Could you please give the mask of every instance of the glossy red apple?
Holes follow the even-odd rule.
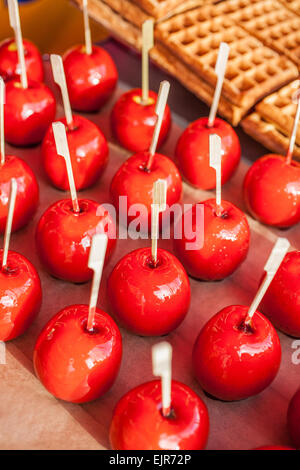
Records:
[[[267,316],[274,326],[290,336],[300,337],[300,255],[300,251],[293,251],[286,255],[277,272],[261,303],[261,311]]]
[[[118,403],[115,409],[110,429],[110,440],[112,448],[116,450],[197,450],[204,449],[207,441],[209,429],[209,418],[207,409],[204,403],[188,386],[176,381],[172,381],[171,395],[172,399],[172,408],[170,416],[164,418],[162,411],[161,384],[158,379],[141,385],[128,392]]]
[[[39,200],[39,189],[37,181],[34,174],[25,161],[15,156],[6,155],[5,162],[2,166],[0,163],[0,233],[4,233],[7,219],[9,199],[11,179],[15,178],[17,182],[17,193],[14,213],[12,227],[12,231],[15,231],[25,226],[33,216],[38,206]]]
[[[278,372],[281,360],[281,348],[279,339],[275,329],[265,316],[256,311],[252,319],[252,328],[244,324],[249,307],[237,305],[233,305],[225,308],[211,318],[201,331],[195,343],[193,351],[193,364],[196,377],[204,390],[211,395],[221,400],[228,401],[240,400],[258,394],[271,384]]]
[[[174,245],[175,253],[187,271],[189,275],[198,279],[212,281],[224,279],[235,271],[245,259],[248,253],[250,238],[250,230],[246,217],[242,211],[228,201],[221,200],[222,210],[220,215],[217,215],[217,208],[215,199],[210,199],[194,206],[186,212],[178,223],[181,227],[181,230],[177,229],[178,233],[182,233],[182,237],[174,238]],[[203,217],[200,217],[199,207],[202,203],[203,207]],[[200,242],[201,234],[203,238],[203,247]],[[188,246],[191,244],[195,246]]]
[[[35,371],[38,377],[47,390],[56,397],[63,400],[76,403],[82,403],[97,399],[111,387],[117,376],[122,358],[122,339],[119,329],[110,316],[100,309],[96,309],[95,318],[95,325],[92,332],[87,329],[87,322],[89,309],[88,305],[73,305],[65,308],[58,313],[49,321],[40,334],[35,346],[33,359]]]
[[[179,202],[181,197],[182,189],[182,181],[178,170],[174,163],[167,157],[156,153],[150,171],[146,167],[149,157],[149,152],[142,152],[132,156],[122,165],[113,178],[110,188],[112,200],[116,208],[123,217],[127,216],[127,222],[129,223],[137,217],[135,211],[131,212],[130,208],[135,204],[142,204],[146,209],[147,214],[138,214],[142,224],[147,224],[150,231],[151,223],[151,207],[153,200],[153,185],[159,179],[163,179],[167,181],[167,204],[169,207]],[[120,206],[119,201],[120,196],[127,196],[127,207]],[[168,207],[164,214],[167,215]]]
[[[300,163],[293,161],[289,164],[287,159],[283,156],[274,154],[264,155],[251,166],[246,175],[244,182],[244,197],[247,208],[251,215],[263,223],[269,225],[281,228],[285,228],[294,225],[300,221]]]
[[[139,152],[148,151],[150,147],[157,118],[155,111],[158,95],[154,92],[149,90],[149,100],[147,104],[142,103],[142,89],[133,89],[123,94],[114,105],[111,115],[111,121],[113,133],[122,146],[133,152]],[[167,137],[171,126],[171,114],[169,106],[166,105],[158,142],[158,148],[163,144]]]
[[[63,58],[64,67],[69,95],[72,108],[79,111],[86,112],[91,112],[99,110],[102,105],[110,98],[115,89],[118,78],[118,73],[114,62],[110,55],[102,48],[98,46],[93,46],[91,55],[87,54],[83,45],[77,45],[66,52]]]
[[[176,328],[184,319],[189,309],[191,293],[188,277],[183,267],[174,255],[165,250],[158,249],[158,257],[156,266],[153,262],[150,248],[142,248],[129,253],[120,260],[112,272],[108,280],[108,296],[114,313],[125,327],[136,334],[146,336],[158,336],[167,334]]]
[[[80,116],[73,115],[73,128],[68,127],[65,118],[59,119],[66,127],[67,137],[70,153],[75,183],[77,190],[88,188],[98,180],[105,168],[108,160],[109,151],[106,139],[100,129],[92,122]],[[52,184],[60,189],[68,190],[69,186],[65,161],[63,157],[57,154],[52,125],[51,125],[46,134],[42,144],[42,154],[43,164],[47,175]]]
[[[300,449],[300,388],[293,397],[289,405],[287,417],[288,430],[293,443],[297,449]]]
[[[13,38],[4,40],[0,44],[0,76],[6,81],[21,75],[20,70],[17,48],[15,41]],[[44,78],[44,72],[42,58],[38,48],[31,42],[27,40],[23,40],[25,63],[27,75],[28,79],[37,82],[42,82]]]
[[[107,233],[108,237],[108,245],[106,255],[106,262],[110,257],[115,247],[116,243],[116,227],[108,211],[99,204],[93,201],[86,199],[79,199],[80,213],[74,213],[71,199],[65,199],[54,203],[45,211],[40,220],[36,232],[36,244],[38,253],[42,263],[48,272],[55,277],[67,281],[77,283],[85,282],[91,279],[93,273],[88,267],[88,260],[90,248],[94,233]]]
[[[0,261],[1,265],[0,272],[0,341],[6,341],[11,340],[23,334],[34,320],[40,309],[42,297],[41,283],[37,272],[33,265],[25,257],[18,253],[11,251],[8,252],[7,265],[6,269],[2,269],[3,250],[0,250]]]
[[[9,81],[6,85],[6,104],[4,108],[5,128],[5,138],[9,144],[20,146],[27,146],[37,144],[41,142],[49,126],[55,118],[56,108],[56,104],[54,96],[51,90],[43,83],[30,81],[27,89],[23,89],[18,79],[14,79]]]
[[[216,185],[216,173],[214,169],[210,167],[209,160],[209,135],[216,134],[221,137],[222,152],[221,169],[222,184],[225,184],[231,177],[237,168],[240,161],[241,151],[239,140],[237,135],[231,126],[226,122],[217,117],[212,127],[208,127],[208,118],[201,118],[190,124],[180,137],[176,149],[176,161],[184,179],[193,186],[205,190],[213,189]]]

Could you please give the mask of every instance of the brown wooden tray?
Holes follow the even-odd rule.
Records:
[[[66,195],[51,187],[45,178],[40,161],[40,148],[18,149],[8,147],[7,151],[23,158],[31,165],[39,181],[41,193],[40,208],[30,224],[12,237],[11,248],[27,256],[37,268],[41,277],[44,296],[42,309],[36,321],[23,336],[7,344],[7,365],[0,365],[0,449],[98,449],[109,448],[108,431],[113,409],[120,397],[131,388],[141,383],[152,379],[151,348],[158,338],[141,338],[122,330],[124,352],[120,375],[111,390],[103,397],[95,402],[83,405],[74,405],[57,400],[46,391],[34,375],[32,364],[32,355],[35,342],[42,327],[57,311],[67,305],[75,303],[88,303],[90,284],[74,285],[53,279],[44,271],[35,253],[34,232],[40,216],[51,203]],[[247,260],[233,276],[219,283],[198,282],[191,279],[192,302],[189,314],[181,326],[166,338],[173,346],[173,377],[192,387],[205,401],[209,409],[211,428],[207,449],[247,449],[266,444],[289,444],[286,428],[286,413],[289,400],[300,384],[300,366],[293,365],[291,360],[293,339],[279,333],[283,351],[283,360],[278,376],[271,386],[258,396],[241,402],[225,403],[207,398],[194,379],[191,368],[191,349],[199,330],[211,316],[223,307],[232,304],[249,304],[254,295],[266,260],[277,235],[286,236],[294,246],[300,248],[299,226],[283,232],[269,229],[249,218],[252,233],[251,248]],[[110,162],[104,175],[95,187],[80,193],[83,197],[92,198],[101,203],[109,201],[108,188],[113,175],[122,162],[128,157],[128,153],[119,147],[110,135],[109,112],[114,101],[128,83],[121,82],[117,94],[100,114],[88,115],[90,119],[99,125],[110,141]],[[223,197],[243,208],[241,185],[251,159],[262,154],[264,150],[239,130],[243,152],[243,159],[237,173],[224,188]],[[206,107],[173,80],[170,100],[171,108],[178,110],[180,102],[185,104],[190,119],[207,112]],[[117,250],[104,272],[98,306],[109,312],[105,294],[106,279],[114,265],[125,253],[142,246],[147,246],[150,242],[126,240],[118,242]],[[117,62],[123,78],[128,79],[128,69],[137,70],[138,59],[110,42],[107,47]],[[171,135],[161,152],[172,157],[177,139],[187,122],[175,112]],[[210,197],[214,193],[195,190],[184,183],[184,202],[197,202]],[[157,83],[163,76],[158,70],[152,70],[153,83]],[[172,251],[171,242],[162,239],[160,246]],[[53,84],[47,63],[47,81],[54,90]],[[63,115],[60,106],[57,115]],[[138,75],[129,84],[139,79]]]

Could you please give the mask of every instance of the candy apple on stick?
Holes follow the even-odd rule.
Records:
[[[143,23],[142,30],[142,89],[133,89],[123,94],[114,105],[111,116],[112,129],[115,136],[122,146],[134,152],[139,152],[148,151],[157,119],[155,106],[158,98],[157,94],[149,90],[149,52],[153,45],[153,19],[148,19]],[[171,115],[169,107],[166,105],[163,115],[158,141],[158,147],[160,147],[166,139],[170,129],[171,123]]]
[[[22,35],[18,5],[14,5],[15,0],[8,0],[8,4],[10,16],[13,14],[12,9],[16,10],[15,22],[10,24],[14,28],[15,38],[13,39],[6,39],[0,43],[0,74],[4,79],[6,81],[19,77],[21,70],[20,63],[22,62],[26,69],[27,75],[29,79],[38,82],[43,81],[44,75],[43,64],[41,55],[38,49],[32,42],[22,39]]]
[[[262,157],[255,162],[248,171],[245,178],[243,187],[245,203],[251,215],[263,223],[269,225],[281,228],[286,228],[296,224],[300,221],[300,167],[299,163],[292,160],[293,153],[300,114],[300,99],[298,96],[298,101],[295,118],[288,151],[286,156],[275,154],[269,154]]]
[[[54,316],[43,329],[36,343],[34,353],[34,365],[37,376],[48,391],[60,399],[76,403],[82,403],[97,399],[101,396],[111,387],[117,376],[122,358],[122,338],[117,326],[109,315],[96,306],[107,244],[107,234],[95,234],[93,238],[88,264],[90,269],[94,271],[93,281],[89,305],[74,305],[66,307]]]
[[[289,247],[289,240],[279,237],[264,268],[266,272],[265,277],[250,307],[235,305],[226,307],[210,319],[200,332],[193,349],[193,363],[195,374],[202,388],[212,396],[225,401],[241,400],[257,394],[269,386],[276,376],[281,362],[281,348],[278,336],[274,328],[267,318],[257,310],[261,301],[285,255]]]
[[[49,273],[60,279],[77,283],[85,282],[92,278],[92,272],[88,267],[88,258],[92,236],[97,233],[107,233],[109,238],[107,253],[107,260],[110,257],[116,244],[116,227],[108,211],[98,203],[87,199],[78,199],[73,174],[65,127],[63,123],[57,121],[53,126],[53,132],[58,154],[64,158],[67,169],[67,173],[71,195],[71,199],[63,199],[51,205],[42,216],[39,222],[36,233],[36,241],[38,253],[42,262]]]
[[[0,275],[0,341],[7,341],[15,338],[23,334],[30,325],[38,313],[41,305],[42,294],[40,280],[37,272],[31,263],[25,257],[18,253],[9,250],[11,232],[17,193],[17,180],[12,178],[10,184],[9,205],[6,226],[4,241],[4,249],[0,251],[1,266]]]
[[[157,248],[159,219],[159,213],[165,209],[166,203],[166,180],[159,180],[154,183],[152,214],[152,248],[143,248],[133,251],[122,258],[115,267],[108,280],[108,297],[114,313],[125,327],[136,334],[144,336],[157,336],[164,335],[175,329],[184,319],[189,309],[191,293],[188,277],[183,267],[176,257],[167,251]]]
[[[118,210],[123,223],[125,218],[127,224],[136,218],[136,213],[133,214],[131,210],[134,204],[141,204],[147,208],[147,215],[145,221],[142,214],[140,218],[144,226],[148,224],[149,229],[151,221],[151,210],[153,183],[159,179],[165,179],[167,182],[167,204],[169,208],[180,200],[182,189],[182,184],[180,174],[174,163],[166,156],[156,153],[157,145],[170,86],[169,82],[163,81],[160,85],[159,95],[156,105],[156,109],[157,119],[149,151],[139,152],[131,157],[119,168],[112,181],[110,189],[112,199],[115,206]],[[121,196],[127,196],[127,207],[125,208],[119,204]]]
[[[28,79],[27,74],[24,55],[24,50],[20,26],[18,4],[17,0],[8,0],[10,23],[15,32],[17,41],[18,57],[20,65],[20,78],[15,78],[7,82],[6,91],[5,122],[5,138],[11,144],[19,146],[26,146],[36,144],[40,142],[44,136],[49,125],[54,120],[56,109],[56,105],[54,96],[52,92],[47,86],[40,82]]]
[[[4,233],[7,219],[10,184],[12,178],[14,177],[18,183],[17,186],[17,195],[15,203],[12,231],[18,230],[27,224],[35,212],[37,208],[39,200],[39,190],[37,181],[30,167],[21,159],[15,156],[5,154],[4,121],[5,84],[0,76],[0,233]]]
[[[152,354],[153,374],[161,377],[161,381],[156,380],[145,383],[129,391],[119,402],[115,408],[110,428],[110,440],[113,450],[200,450],[205,448],[209,430],[209,418],[206,406],[202,400],[187,386],[172,379],[171,373],[172,348],[168,342],[162,342],[152,347]]]
[[[231,203],[221,199],[221,138],[216,134],[211,134],[209,138],[210,146],[210,165],[216,174],[216,199],[209,199],[201,203],[196,204],[184,214],[179,222],[181,229],[182,237],[173,239],[175,252],[189,274],[197,279],[213,281],[220,280],[232,274],[246,258],[248,252],[250,239],[250,230],[245,214]],[[203,212],[203,218],[198,217],[200,204],[202,204]],[[192,235],[186,232],[186,226],[190,224]],[[203,243],[199,242],[203,237]],[[190,247],[191,243],[195,247]]]
[[[220,136],[222,144],[222,175],[221,173],[222,184],[226,183],[233,174],[239,163],[241,155],[241,150],[239,140],[233,128],[226,122],[216,116],[218,106],[224,79],[229,51],[229,47],[227,43],[221,42],[219,52],[215,68],[215,72],[217,76],[217,83],[209,117],[201,118],[190,124],[181,136],[177,144],[176,151],[176,158],[178,163],[178,167],[186,181],[195,187],[206,190],[215,188],[216,184],[216,175],[209,163],[209,135],[216,134]]]
[[[68,50],[64,55],[63,59],[72,108],[82,112],[93,112],[99,110],[111,96],[115,89],[118,78],[118,73],[114,62],[110,55],[101,47],[92,45],[87,6],[87,0],[83,0],[84,23],[85,31],[85,45],[77,45]]]
[[[77,190],[84,189],[94,184],[99,178],[106,166],[109,152],[107,142],[101,130],[92,122],[80,116],[72,114],[64,70],[62,59],[59,55],[51,55],[51,62],[54,79],[61,91],[65,116],[66,117],[58,120],[67,126],[67,137],[70,151],[75,183]],[[68,190],[68,180],[64,158],[57,153],[52,127],[50,126],[43,141],[42,148],[42,156],[44,168],[47,175],[52,184],[60,189],[64,190]]]
[[[279,268],[261,303],[261,311],[267,316],[274,326],[290,336],[300,338],[300,285],[299,281],[300,277],[300,251],[293,251],[288,253]]]

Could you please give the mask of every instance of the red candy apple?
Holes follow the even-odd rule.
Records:
[[[37,250],[41,260],[48,272],[59,279],[77,283],[86,282],[92,278],[92,272],[88,267],[88,259],[92,238],[95,233],[107,233],[109,239],[106,258],[107,261],[111,255],[116,244],[116,227],[108,211],[104,209],[101,205],[93,201],[86,199],[78,199],[80,213],[74,212],[71,199],[65,199],[52,204],[44,213],[41,218],[37,227],[36,236],[36,240]]]
[[[222,279],[233,273],[245,259],[248,253],[250,237],[250,231],[246,217],[238,208],[229,202],[222,200],[221,204],[222,208],[221,214],[217,216],[217,208],[215,199],[210,199],[194,206],[183,215],[182,219],[178,222],[181,226],[182,236],[174,239],[174,244],[175,252],[189,274],[193,277],[203,280],[213,281]],[[197,215],[197,208],[202,204],[203,206],[203,218]],[[201,239],[201,234],[203,237],[203,246],[197,242],[196,238]],[[188,245],[194,243],[194,247]]]
[[[289,335],[300,338],[300,285],[299,281],[300,277],[300,251],[293,251],[286,255],[263,299],[261,305],[262,312],[268,317],[275,327]]]
[[[38,313],[41,305],[42,293],[40,280],[37,272],[32,264],[21,254],[10,251],[8,251],[7,266],[0,268],[0,341],[7,341],[15,338],[23,334],[30,325]],[[3,250],[0,250],[0,262],[2,267]]]
[[[288,429],[289,433],[294,445],[300,450],[300,388],[293,397],[291,401],[288,409],[287,420]]]
[[[139,335],[152,336],[164,335],[175,329],[183,320],[188,312],[190,301],[190,287],[187,275],[180,262],[168,251],[158,249],[158,256],[156,265],[152,260],[150,248],[143,248],[134,251],[123,257],[115,267],[108,280],[108,296],[114,313],[125,327]]]
[[[134,152],[142,152],[148,150],[151,143],[155,125],[157,120],[157,116],[155,112],[156,104],[158,96],[153,91],[149,91],[149,98],[147,103],[142,103],[142,89],[133,89],[123,94],[114,105],[111,116],[112,129],[115,136],[122,146]],[[171,124],[171,114],[168,105],[166,105],[158,142],[158,147],[161,146],[167,137]]]
[[[21,159],[15,156],[6,156],[4,164],[0,165],[0,232],[4,234],[7,217],[11,179],[15,178],[17,182],[17,194],[14,213],[12,229],[14,231],[19,229],[26,225],[32,217],[37,208],[39,200],[39,187],[33,172],[27,164]]]
[[[233,128],[226,122],[219,118],[215,118],[214,125],[210,127],[208,125],[208,118],[200,118],[188,126],[181,136],[177,144],[176,151],[176,158],[178,167],[186,181],[196,187],[206,190],[215,188],[216,184],[216,174],[214,169],[210,167],[209,158],[209,135],[216,134],[221,137],[222,151],[221,174],[223,184],[227,182],[233,174],[239,163],[241,155],[241,150],[239,140]]]
[[[108,160],[108,147],[107,142],[102,132],[95,124],[81,116],[73,115],[73,124],[72,128],[68,127],[64,117],[58,121],[63,122],[66,127],[68,141],[75,183],[77,190],[84,189],[94,184],[103,172]],[[55,142],[52,127],[50,126],[43,141],[42,148],[42,156],[44,168],[49,179],[58,189],[68,190],[69,188],[66,166],[64,158],[57,154]]]
[[[49,126],[55,117],[56,107],[55,99],[53,93],[47,86],[42,83],[29,81],[28,88],[23,88],[18,79],[8,81],[6,85],[6,103],[4,111],[5,121],[5,139],[11,144],[18,146],[26,146],[36,144],[41,142]]]
[[[122,340],[118,327],[110,317],[102,310],[96,309],[93,332],[87,329],[87,322],[89,310],[88,305],[74,305],[65,308],[55,315],[43,329],[36,343],[34,351],[34,365],[37,376],[48,391],[60,399],[76,403],[81,403],[97,399],[111,387],[116,378],[120,366],[122,354]]]
[[[20,68],[17,47],[14,39],[6,39],[0,43],[0,76],[2,76],[5,81],[7,81],[13,78],[17,78],[20,74]],[[44,74],[42,58],[40,53],[36,46],[31,42],[27,40],[23,40],[24,53],[26,70],[29,81],[30,80],[38,82],[43,82]]]
[[[300,166],[298,162],[290,161],[282,155],[270,154],[264,156],[256,161],[247,172],[244,182],[244,196],[246,205],[250,214],[261,222],[265,224],[281,228],[290,227],[300,221]]]
[[[197,450],[204,449],[207,441],[209,428],[209,421],[207,409],[202,400],[187,386],[177,381],[172,381],[171,391],[172,397],[172,407],[170,416],[163,416],[162,411],[161,383],[158,379],[139,386],[131,390],[120,400],[115,409],[110,429],[110,440],[112,448],[116,450]]]
[[[97,111],[110,97],[115,89],[118,78],[117,70],[114,62],[110,55],[102,48],[98,46],[92,46],[92,54],[87,54],[84,46],[79,45],[72,48],[65,53],[63,60],[70,100],[72,108],[79,111],[86,112]]]
[[[136,215],[130,212],[130,207],[136,204],[141,204],[147,209],[146,219],[141,215],[140,220],[147,225],[150,230],[151,214],[151,210],[153,191],[153,184],[159,179],[167,180],[167,205],[170,207],[180,201],[182,189],[182,183],[180,175],[174,163],[168,157],[155,153],[153,161],[150,169],[146,168],[149,157],[149,152],[141,152],[131,157],[122,165],[113,178],[110,189],[112,199],[115,206],[119,211],[119,215],[127,216],[127,223],[135,219]],[[119,201],[120,196],[127,196],[127,208],[124,208],[119,205]]]
[[[193,348],[193,363],[195,374],[202,388],[211,395],[219,399],[226,401],[241,400],[257,394],[269,386],[277,374],[281,360],[281,348],[278,336],[274,328],[267,318],[256,310],[250,327],[244,323],[247,316],[248,307],[235,305],[223,309],[209,320],[200,333]]]

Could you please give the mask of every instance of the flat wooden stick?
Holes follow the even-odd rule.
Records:
[[[8,212],[5,231],[4,240],[4,244],[2,264],[2,270],[6,270],[7,268],[7,261],[10,241],[12,226],[14,212],[17,192],[17,182],[15,178],[11,178],[10,190]]]
[[[83,0],[83,12],[84,20],[85,40],[85,45],[86,53],[89,55],[93,54],[92,53],[92,43],[90,25],[89,21],[88,6],[88,0]]]
[[[286,162],[287,164],[291,164],[296,138],[297,131],[299,122],[300,112],[300,98],[298,93],[297,106],[296,113],[294,121],[293,128],[289,143],[289,146],[286,158]]]
[[[154,183],[153,188],[153,203],[151,207],[151,229],[152,251],[152,260],[155,266],[157,262],[157,250],[159,231],[159,214],[166,210],[167,186],[166,180],[159,179]]]
[[[215,72],[217,76],[217,84],[215,90],[214,96],[208,120],[208,126],[211,127],[214,125],[222,89],[224,80],[227,63],[230,49],[228,44],[222,41],[220,44],[218,56],[217,61],[215,67]]]
[[[154,41],[154,23],[152,19],[148,19],[143,23],[142,28],[142,104],[148,104],[149,94],[149,52],[152,47],[153,49]]]
[[[15,36],[15,40],[17,45],[18,57],[19,62],[21,71],[21,84],[24,89],[28,88],[28,83],[26,67],[25,61],[23,41],[21,28],[20,21],[19,9],[17,0],[8,0],[9,21],[11,26],[14,30]]]
[[[52,125],[55,142],[56,144],[57,154],[61,156],[65,159],[68,177],[71,196],[73,207],[74,213],[79,213],[80,211],[77,195],[76,187],[75,185],[73,172],[69,149],[66,132],[66,129],[63,123],[59,122],[54,122]]]
[[[155,156],[157,146],[165,109],[167,103],[170,87],[170,83],[167,81],[163,81],[160,83],[160,87],[155,111],[157,115],[157,119],[154,131],[152,140],[149,151],[150,156],[146,165],[146,169],[150,170],[153,162],[154,154]]]
[[[108,238],[106,234],[97,234],[93,236],[92,243],[89,256],[88,267],[94,271],[89,306],[89,312],[87,326],[88,331],[93,331],[95,315],[98,297],[99,293],[99,289],[102,275],[106,252],[107,248]]]
[[[263,270],[266,272],[265,278],[260,287],[248,311],[247,318],[246,316],[245,324],[251,326],[251,321],[263,298],[275,275],[285,256],[288,250],[290,245],[289,241],[285,238],[278,238],[273,248],[270,256]]]
[[[68,126],[72,127],[73,123],[73,117],[69,97],[66,80],[63,63],[61,56],[54,54],[53,53],[50,57],[53,75],[55,83],[59,86],[61,91],[65,115]]]
[[[161,377],[162,393],[162,410],[163,416],[168,417],[171,411],[171,390],[172,374],[171,370],[172,360],[172,346],[167,342],[160,342],[152,347],[152,359],[153,375]]]
[[[214,168],[216,172],[216,195],[217,215],[220,216],[222,211],[221,202],[221,137],[216,134],[211,134],[209,137],[209,145],[210,163],[210,167]]]
[[[5,86],[4,81],[2,77],[0,77],[0,162],[2,166],[5,162],[5,145],[4,126],[4,114],[5,94]]]

